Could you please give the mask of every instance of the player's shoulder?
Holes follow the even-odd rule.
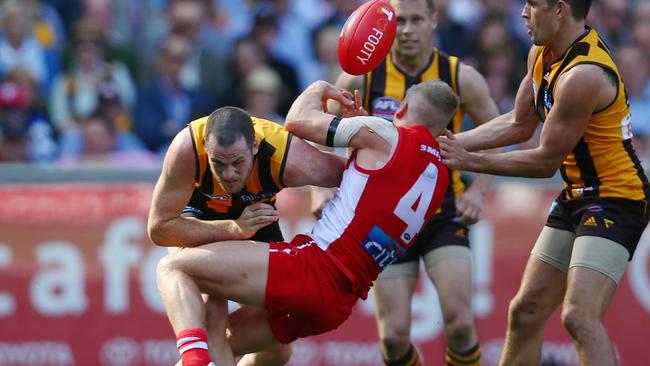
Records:
[[[615,86],[617,82],[617,77],[612,71],[598,64],[586,63],[581,63],[572,67],[563,73],[558,83],[558,87],[579,88],[585,88],[592,91],[611,85]]]

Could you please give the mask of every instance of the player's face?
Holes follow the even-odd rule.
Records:
[[[395,42],[392,49],[400,56],[405,57],[417,57],[430,50],[432,46],[432,34],[437,24],[437,18],[436,13],[430,13],[425,0],[415,0],[413,1],[392,1],[391,4],[395,9],[397,25]]]
[[[533,43],[538,46],[548,45],[554,37],[554,33],[558,30],[558,25],[555,16],[557,8],[557,4],[550,6],[547,0],[527,0],[522,11],[522,16],[524,19],[525,25],[528,29],[528,33]]]
[[[236,193],[242,191],[245,187],[252,170],[254,161],[254,157],[257,152],[257,143],[254,142],[252,148],[249,147],[243,135],[239,140],[227,147],[220,146],[214,139],[207,140],[205,146],[209,159],[209,165],[214,176],[218,177],[224,189],[232,193]]]

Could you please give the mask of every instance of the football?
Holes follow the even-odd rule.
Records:
[[[342,28],[338,44],[338,60],[343,71],[353,75],[362,75],[369,72],[384,60],[393,43],[396,30],[396,19],[394,9],[386,0],[372,0],[363,4],[352,13]]]

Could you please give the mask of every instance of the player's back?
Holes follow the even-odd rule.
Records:
[[[351,281],[355,292],[362,298],[366,298],[368,290],[382,269],[400,256],[410,245],[424,223],[428,221],[441,203],[448,184],[448,174],[441,161],[437,142],[425,126],[398,127],[399,138],[394,153],[382,168],[375,170],[367,170],[358,166],[355,161],[355,153],[349,160],[338,192],[323,211],[323,216],[316,224],[310,235],[321,249],[325,250]]]

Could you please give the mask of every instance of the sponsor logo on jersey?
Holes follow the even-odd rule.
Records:
[[[369,233],[367,238],[362,242],[362,246],[375,262],[380,270],[382,270],[404,253],[405,249],[381,229],[376,225]]]
[[[384,96],[374,99],[371,106],[371,113],[372,115],[392,121],[395,113],[400,107],[400,102],[396,99],[389,97]]]
[[[274,193],[266,192],[262,192],[257,194],[245,193],[241,193],[239,194],[240,198],[243,202],[249,202],[261,200],[270,198],[274,196]]]
[[[596,205],[592,206],[590,206],[586,209],[590,212],[602,212],[603,210],[602,206]]]
[[[547,85],[544,89],[544,105],[547,110],[549,110],[552,108],[553,104],[553,99],[549,88]]]
[[[422,144],[420,146],[420,150],[423,152],[429,153],[430,154],[437,158],[439,160],[441,160],[441,156],[439,150],[435,148],[428,145]]]
[[[605,218],[604,221],[605,228],[608,229],[616,223],[612,220]]]
[[[594,216],[590,216],[590,217],[586,219],[583,223],[584,226],[590,226],[594,227],[597,226],[597,222],[595,217]]]

